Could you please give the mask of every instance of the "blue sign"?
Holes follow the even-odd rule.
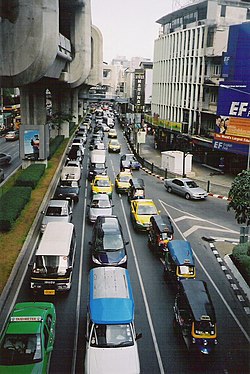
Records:
[[[249,146],[250,145],[237,143],[226,142],[222,140],[218,140],[214,139],[213,142],[213,148],[221,151],[233,153],[238,154],[246,155],[248,154]]]
[[[250,82],[243,84],[239,83],[241,82],[235,83],[231,83],[225,82],[227,83],[220,84],[219,89],[218,103],[217,110],[217,114],[225,116],[230,116],[244,118],[250,118]]]

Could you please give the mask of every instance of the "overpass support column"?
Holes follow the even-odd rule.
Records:
[[[78,107],[78,91],[80,91],[76,88],[72,90],[72,113],[73,117],[72,121],[76,124],[78,124],[79,120],[78,115],[79,114]]]
[[[21,109],[22,123],[25,125],[33,126],[45,125],[46,121],[46,105],[45,88],[39,84],[32,84],[20,87],[20,97]]]
[[[79,103],[78,110],[79,119],[82,119],[83,117],[83,104],[84,106],[83,101],[82,99],[79,99]]]
[[[52,99],[52,112],[53,110],[52,117],[58,119],[57,125],[58,127],[58,134],[60,135],[64,135],[65,139],[69,137],[69,123],[71,120],[70,118],[72,114],[71,101],[71,90],[67,87],[63,87],[59,86],[61,87],[54,87],[51,89]]]

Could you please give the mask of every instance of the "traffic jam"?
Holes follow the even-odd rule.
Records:
[[[68,294],[74,284],[74,271],[76,264],[77,232],[72,221],[83,183],[86,179],[90,193],[88,196],[86,221],[91,229],[91,239],[89,243],[89,275],[85,357],[84,365],[84,373],[141,373],[137,341],[143,336],[143,332],[137,332],[135,321],[135,309],[139,308],[134,299],[128,259],[128,250],[129,240],[118,215],[114,215],[114,194],[125,197],[130,210],[129,219],[136,234],[140,233],[148,249],[163,262],[165,282],[172,285],[175,295],[175,299],[172,311],[173,329],[181,339],[189,353],[200,359],[212,355],[218,345],[217,334],[216,314],[206,282],[197,275],[195,257],[190,243],[185,240],[175,239],[174,227],[170,217],[159,210],[153,199],[149,198],[150,192],[143,178],[137,172],[142,168],[133,153],[121,153],[122,148],[118,138],[118,123],[112,108],[104,110],[100,107],[93,113],[88,113],[76,131],[72,142],[67,151],[66,161],[60,173],[60,178],[54,194],[44,210],[39,240],[30,268],[29,286],[34,296],[34,302],[20,302],[15,305],[8,319],[0,341],[0,373],[42,373],[49,372],[50,360],[56,338],[56,309],[53,300],[61,294]],[[120,161],[114,182],[109,175],[107,159],[111,153]],[[83,161],[87,159],[87,171],[83,166]],[[50,297],[51,302],[43,301],[45,297]],[[169,186],[164,185],[168,192],[172,192]]]

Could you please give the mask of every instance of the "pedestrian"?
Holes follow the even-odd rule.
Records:
[[[31,144],[33,148],[34,159],[37,160],[38,160],[39,156],[39,135],[37,134],[35,134],[33,138],[31,140]]]

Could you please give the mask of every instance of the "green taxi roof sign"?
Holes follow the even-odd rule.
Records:
[[[43,320],[42,317],[36,316],[27,316],[23,317],[11,317],[10,320],[12,322],[41,322]]]

